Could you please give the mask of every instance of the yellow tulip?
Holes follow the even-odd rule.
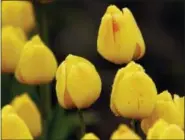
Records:
[[[15,27],[19,27],[23,29],[26,32],[30,32],[28,31],[32,30],[35,25],[35,21],[33,7],[31,2],[27,1],[2,1],[2,26],[9,25],[11,25]]]
[[[175,124],[179,126],[184,129],[184,97],[181,97],[181,98],[177,95],[173,95],[175,96],[174,101],[172,98],[169,92],[168,91],[164,91],[158,95],[156,105],[155,103],[155,107],[152,113],[149,117],[143,119],[141,123],[141,127],[145,134],[147,134],[149,128],[151,128],[156,121],[157,120],[160,118],[165,120],[167,122],[171,124]]]
[[[132,139],[137,140],[141,140],[141,138],[136,134],[127,126],[123,124],[122,124],[120,125],[119,125],[118,129],[113,132],[113,134],[112,134],[110,139],[112,140],[127,139],[127,140],[131,139],[134,140]]]
[[[50,49],[43,43],[38,35],[35,35],[31,40],[26,43],[23,50],[22,51],[18,65],[16,68],[15,76],[19,82],[27,84],[45,84],[50,82],[54,79],[57,67],[57,62],[54,55]]]
[[[2,113],[2,132],[1,130],[2,138],[4,140],[9,140],[7,139],[15,140],[26,139],[33,140],[33,137],[32,137],[30,132],[24,121],[16,114],[13,108],[9,105],[8,105],[4,107],[3,106]]]
[[[57,70],[56,77],[56,82],[57,80],[56,87],[56,91],[58,100],[61,106],[66,109],[75,108],[81,109],[82,108],[87,108],[93,104],[98,98],[100,96],[101,88],[101,80],[99,75],[92,63],[85,59],[81,57],[72,55],[68,55],[65,60],[60,65]]]
[[[145,44],[142,35],[131,11],[127,8],[123,8],[122,11],[118,9],[115,5],[110,5],[107,9],[101,21],[101,23],[99,29],[97,43],[97,49],[99,53],[103,57],[107,60],[117,64],[129,63],[133,58],[134,60],[139,59],[144,55],[145,51]]]
[[[100,140],[95,134],[91,133],[86,133],[82,138],[81,140]]]
[[[158,119],[154,124],[149,130],[147,135],[147,139],[149,140],[152,139],[159,140],[157,139],[165,140],[163,139],[169,140],[171,139],[178,140],[176,139],[180,140],[184,139],[184,133],[183,131],[178,125],[174,124],[168,124],[165,120],[161,119]]]
[[[18,28],[10,26],[6,26],[2,28],[2,68],[2,72],[14,73],[17,65],[20,58],[21,52],[26,42],[26,37],[24,33],[21,28]]]
[[[33,101],[31,99],[28,94],[25,93],[21,95],[16,97],[15,98],[12,102],[11,104],[13,108],[14,108],[18,115],[23,121],[24,119],[24,121],[28,127],[32,135],[32,136],[36,137],[40,135],[42,130],[41,116],[39,111],[37,107]]]
[[[154,105],[156,101],[157,94],[157,90],[153,81],[145,72],[143,68],[138,64],[132,61],[126,67],[119,69],[115,77],[112,89],[110,107],[113,113],[117,116],[122,116],[127,118],[140,119],[146,117],[147,117],[151,114],[154,108]]]

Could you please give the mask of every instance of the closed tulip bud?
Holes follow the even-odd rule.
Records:
[[[92,63],[85,59],[84,58],[72,55],[68,55],[65,60],[61,64],[57,70],[56,77],[56,82],[57,80],[56,87],[56,91],[58,100],[61,106],[66,109],[76,108],[80,109],[84,108],[88,108],[91,105],[97,100],[100,95],[101,89],[101,80],[99,75]]]
[[[87,133],[80,139],[83,140],[100,140],[95,134],[91,133]]]
[[[35,25],[35,21],[33,7],[31,2],[27,1],[2,1],[2,24],[3,26],[7,25],[11,25],[15,27],[19,27],[23,29],[26,32],[30,32],[28,31],[32,30]]]
[[[4,140],[15,140],[26,139],[33,140],[33,137],[32,137],[30,132],[24,121],[16,114],[13,108],[9,105],[8,105],[4,107],[3,106],[2,113],[2,132],[1,130],[2,137],[0,137]]]
[[[113,140],[129,139],[140,140],[142,139],[136,134],[127,126],[123,124],[122,124],[120,125],[119,125],[118,129],[113,132],[113,134],[112,134],[110,139]]]
[[[157,94],[157,90],[155,84],[151,78],[147,75],[142,67],[138,64],[132,61],[126,67],[119,69],[115,77],[112,89],[111,98],[111,102],[110,106],[113,113],[117,116],[122,116],[128,118],[139,119],[147,117],[152,113],[156,100]]]
[[[21,28],[18,28],[10,26],[7,26],[2,28],[2,66],[1,68],[2,72],[10,73],[14,73],[17,65],[20,58],[21,52],[26,42],[26,37],[24,33]]]
[[[101,21],[101,23],[99,29],[97,43],[97,49],[100,54],[101,55],[107,60],[108,60],[116,64],[121,64],[130,62],[133,58],[135,60],[140,58],[144,55],[145,51],[145,44],[142,35],[131,11],[127,8],[123,8],[121,12],[116,6],[112,5],[110,5],[107,9]]]
[[[46,84],[50,82],[54,79],[56,70],[57,68],[57,62],[55,57],[51,50],[43,43],[38,35],[35,35],[31,40],[26,43],[23,50],[22,51],[18,65],[16,68],[15,76],[20,83],[31,84]]]
[[[41,116],[39,111],[36,105],[35,104],[28,95],[28,94],[24,93],[26,94],[23,94],[19,96],[18,96],[12,101],[12,105],[19,117],[23,120],[24,120],[25,124],[27,125],[32,135],[32,136],[36,137],[40,135],[42,130],[41,120]]]
[[[148,139],[162,140],[167,139],[165,140],[175,139],[173,140],[180,139],[178,140],[183,139],[184,139],[184,133],[182,129],[177,125],[173,124],[168,124],[165,120],[161,119],[158,119],[154,124],[149,130],[147,135],[147,139],[150,140]]]
[[[171,124],[175,124],[179,126],[180,128],[184,129],[184,97],[179,97],[178,95],[174,95],[174,101],[172,98],[169,92],[167,91],[163,91],[163,92],[159,94],[157,98],[157,102],[156,103],[153,111],[149,117],[145,118],[141,121],[141,127],[145,134],[147,134],[150,127],[151,128],[154,124],[159,118],[164,119],[167,123]]]

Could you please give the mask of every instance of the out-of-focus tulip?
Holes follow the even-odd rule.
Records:
[[[132,61],[126,67],[119,69],[115,77],[112,90],[111,97],[111,101],[110,106],[113,113],[117,116],[121,116],[129,118],[138,119],[144,118],[149,116],[152,112],[153,111],[156,100],[157,94],[157,90],[155,84],[151,78],[147,75],[141,65],[137,64],[136,63]]]
[[[149,117],[143,119],[141,123],[141,127],[145,134],[147,134],[149,128],[151,128],[156,121],[157,120],[160,118],[163,119],[170,124],[175,124],[179,126],[184,129],[184,97],[179,97],[178,95],[174,95],[174,101],[172,98],[169,92],[168,91],[164,91],[158,95],[156,104],[154,109],[152,113]]]
[[[18,81],[22,83],[29,84],[45,84],[50,82],[54,79],[57,68],[57,62],[55,57],[51,50],[43,43],[38,35],[35,35],[31,40],[26,43],[23,50],[22,51],[20,59],[17,68],[16,66],[16,71],[15,75]]]
[[[28,94],[25,93],[21,95],[16,97],[15,98],[12,102],[12,105],[15,110],[20,118],[24,120],[24,121],[28,127],[32,135],[32,136],[36,137],[40,135],[42,130],[41,118],[40,113],[37,107],[33,101],[31,99]]]
[[[113,134],[112,134],[110,139],[112,140],[127,139],[127,140],[131,139],[134,140],[132,139],[137,140],[141,140],[141,138],[136,134],[127,126],[125,124],[121,124],[118,128],[118,129],[113,132]]]
[[[2,28],[2,68],[1,66],[2,72],[13,73],[14,73],[17,65],[20,58],[21,52],[26,42],[26,37],[24,33],[21,28],[18,28],[10,26],[6,26]]]
[[[9,105],[8,105],[4,107],[3,106],[2,113],[2,132],[1,130],[2,138],[4,140],[15,140],[26,139],[33,140],[33,137],[32,137],[30,132],[24,121],[16,114],[13,108]]]
[[[62,107],[66,109],[75,108],[81,109],[83,108],[87,108],[91,105],[97,100],[100,95],[101,89],[101,80],[99,75],[92,63],[85,59],[81,57],[72,55],[68,55],[65,60],[60,65],[57,70],[56,77],[56,82],[57,80],[56,87],[57,97],[59,102]]]
[[[178,125],[174,124],[168,124],[165,120],[161,119],[158,119],[154,124],[149,130],[147,135],[147,139],[152,139],[159,140],[157,139],[165,140],[163,139],[168,140],[172,139],[177,140],[177,139],[180,140],[184,139],[184,133],[183,131]]]
[[[99,29],[98,37],[97,42],[97,49],[98,51],[105,59],[117,64],[121,64],[130,62],[133,58],[135,60],[140,58],[144,55],[145,51],[145,44],[142,35],[131,11],[127,8],[123,8],[121,12],[116,6],[112,5],[110,5],[107,9],[101,21],[101,23]]]
[[[83,140],[101,140],[93,133],[87,133],[80,139]]]
[[[11,25],[15,27],[19,27],[23,29],[26,32],[30,32],[28,31],[32,30],[35,25],[35,21],[33,7],[31,2],[27,1],[2,1],[2,26],[9,25]]]

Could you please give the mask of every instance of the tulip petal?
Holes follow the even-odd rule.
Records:
[[[11,114],[7,115],[2,115],[2,139],[16,140],[25,139],[33,140],[33,137],[31,135],[29,130],[23,120],[20,118],[15,114]]]
[[[46,47],[43,43],[38,44],[31,40],[25,45],[20,58],[16,71],[15,75],[18,81],[22,83],[29,84],[45,84],[49,82],[54,78],[57,67],[57,63],[54,55],[50,49]]]
[[[151,129],[150,128],[147,135],[147,139],[157,139],[155,140],[159,139],[159,138],[161,134],[161,132],[162,134],[164,130],[168,127],[168,123],[163,120],[164,119],[159,119],[159,121],[158,119],[154,125],[153,125]]]
[[[117,91],[115,99],[116,100],[115,105],[117,109],[118,109],[122,116],[127,117],[136,118],[136,119],[149,116],[152,112],[154,107],[154,104],[156,100],[157,91],[154,83],[150,77],[146,74],[142,72],[137,72],[133,73],[126,73],[125,75],[118,84]]]
[[[101,89],[101,80],[95,68],[92,68],[92,66],[89,66],[89,64],[82,62],[75,65],[73,65],[67,77],[67,89],[73,101],[77,107],[78,108],[85,108],[90,106],[93,102],[97,100],[100,95]]]
[[[182,129],[177,125],[173,124],[171,124],[171,126],[170,124],[168,128],[166,128],[166,129],[161,135],[159,139],[163,139],[170,140],[170,139],[177,140],[184,140],[184,133]]]
[[[36,137],[40,135],[42,130],[40,129],[42,129],[41,118],[40,113],[36,105],[31,99],[28,95],[28,94],[25,93],[21,95],[16,97],[12,102],[13,103],[11,103],[13,107],[21,119],[23,119],[26,124],[28,127],[33,136]]]

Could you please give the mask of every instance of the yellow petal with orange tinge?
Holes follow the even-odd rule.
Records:
[[[16,27],[20,27],[22,29],[26,32],[30,32],[33,28],[35,25],[35,18],[34,14],[33,7],[32,3],[28,1],[2,1],[2,25],[3,27],[9,25]]]
[[[142,57],[144,55],[145,51],[145,46],[142,35],[133,16],[131,12],[128,8],[123,8],[123,11],[119,10],[115,5],[110,5],[107,9],[103,17],[102,18],[99,29],[97,43],[97,49],[100,54],[103,57],[108,60],[114,63],[119,64],[127,63],[131,61],[133,59],[138,59]]]
[[[157,120],[156,122],[151,129],[150,128],[147,135],[147,139],[157,139],[155,140],[159,139],[159,138],[161,134],[162,133],[163,133],[168,126],[169,124],[162,119]]]
[[[2,72],[10,73],[14,73],[19,60],[21,55],[21,53],[26,42],[26,37],[24,33],[21,28],[16,28],[11,26],[7,26],[2,28],[2,69],[1,67]]]
[[[14,113],[9,113],[11,114],[7,113],[9,114],[2,114],[2,131],[1,133],[2,139],[16,140],[25,139],[33,140],[33,137],[32,137],[30,132],[28,128],[24,122],[19,116]]]
[[[56,86],[56,92],[58,101],[61,106],[66,109],[72,107],[70,106],[66,106],[64,99],[66,92],[66,81],[67,77],[66,72],[66,66],[65,62],[66,61],[62,62],[60,66],[58,68],[56,74],[56,81],[57,79]]]
[[[15,97],[15,98],[12,102],[12,104],[11,102],[13,108],[14,108],[16,112],[22,120],[24,120],[25,123],[28,127],[32,135],[32,136],[36,137],[40,135],[42,130],[41,117],[40,113],[37,107],[33,101],[31,99],[28,94],[24,93],[25,94]]]
[[[18,81],[22,83],[29,84],[44,84],[48,83],[52,81],[55,75],[57,68],[57,62],[55,57],[51,50],[45,46],[43,42],[39,39],[38,40],[38,36],[37,35],[33,37],[32,40],[28,41],[24,47],[23,51],[22,51],[21,55],[16,71],[15,75]]]
[[[136,134],[127,126],[123,124],[119,125],[118,129],[113,132],[110,139],[113,140],[126,139],[130,140],[129,139],[141,140],[141,138]]]
[[[171,139],[176,140],[184,140],[185,136],[184,138],[184,132],[178,125],[172,124],[170,125],[169,126],[169,127],[164,130],[162,134],[161,134],[159,139],[164,140],[164,139],[167,140],[173,140]]]
[[[80,139],[83,140],[100,140],[95,134],[91,133],[87,133]]]
[[[56,87],[57,97],[60,104],[60,105],[66,109],[77,108],[81,109],[82,108],[86,108],[93,104],[98,98],[100,96],[101,88],[101,80],[98,73],[92,63],[87,60],[84,58],[77,56],[69,54],[66,58],[58,68],[56,74],[56,81],[57,79]]]
[[[138,119],[142,118],[147,117],[152,113],[156,99],[157,91],[154,83],[150,77],[146,74],[144,72],[138,71],[136,72],[127,72],[117,84],[119,84],[115,87],[117,88],[114,94],[115,94],[114,101],[115,105],[121,116]]]

